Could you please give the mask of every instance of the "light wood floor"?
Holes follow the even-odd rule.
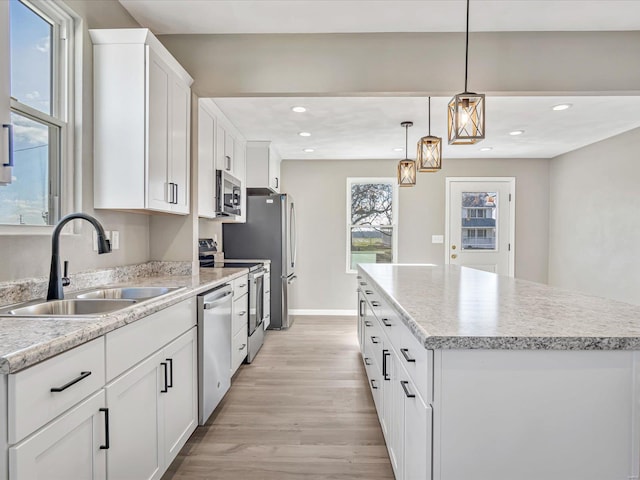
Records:
[[[266,342],[253,364],[241,366],[233,381],[231,388],[206,425],[198,428],[162,480],[212,479],[227,480],[285,480],[302,479],[313,480],[336,479],[393,480],[393,474],[358,350],[355,317],[296,317],[289,331],[267,331]]]

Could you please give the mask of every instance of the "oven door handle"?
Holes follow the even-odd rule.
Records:
[[[231,296],[233,292],[229,291],[230,292],[227,292],[221,297],[213,301],[209,302],[204,302],[203,307],[205,310],[212,309],[221,304],[227,301],[227,297]]]

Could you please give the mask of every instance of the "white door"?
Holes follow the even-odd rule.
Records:
[[[161,424],[159,418],[158,397],[164,386],[164,371],[161,372],[160,363],[165,361],[161,351],[152,356],[110,384],[106,386],[107,404],[110,416],[110,447],[107,458],[107,468],[110,479],[125,480],[153,480],[161,478],[163,461],[161,457],[160,444],[161,433],[159,429]]]
[[[161,393],[162,409],[162,416],[164,420],[164,444],[165,464],[169,465],[177,455],[197,426],[197,360],[196,329],[195,327],[174,341],[164,349],[164,362],[168,363],[169,386],[167,393]]]
[[[445,263],[470,267],[503,275],[514,276],[515,222],[515,179],[511,177],[506,178],[446,178],[446,185],[446,221]]]
[[[403,391],[404,403],[402,408],[404,416],[403,429],[403,467],[405,480],[422,479],[431,478],[432,468],[431,460],[432,444],[432,409],[424,403],[409,377],[401,379],[406,383],[400,385]]]
[[[105,412],[99,410],[105,406],[105,393],[101,390],[30,437],[9,449],[9,477],[13,480],[49,479],[54,480],[102,480],[106,478],[106,449],[100,447],[106,447]]]

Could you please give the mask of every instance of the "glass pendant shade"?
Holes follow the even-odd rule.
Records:
[[[448,105],[448,144],[455,145],[475,144],[485,138],[485,95],[465,92],[456,95],[451,99]]]
[[[399,162],[398,167],[398,185],[402,187],[411,186],[415,186],[416,182],[416,162],[412,160],[408,159],[404,159]]]
[[[417,160],[417,168],[419,172],[433,172],[441,169],[442,153],[442,143],[441,138],[432,136],[426,136],[421,138],[418,143]]]

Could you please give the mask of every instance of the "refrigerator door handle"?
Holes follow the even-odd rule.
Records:
[[[297,276],[295,275],[292,276],[287,279],[287,284],[290,285],[293,283],[294,283],[295,279],[297,279]]]
[[[290,233],[291,255],[291,267],[295,269],[295,265],[297,258],[297,246],[296,217],[294,203],[291,203],[290,212]]]

